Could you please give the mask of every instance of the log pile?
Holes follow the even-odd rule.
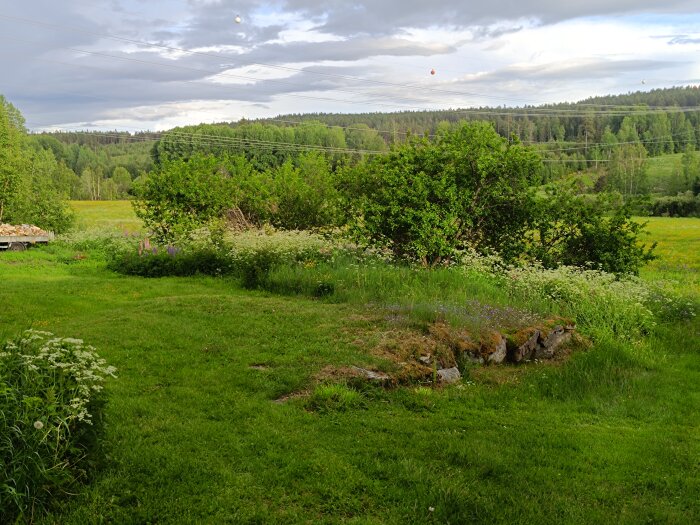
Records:
[[[36,226],[23,224],[23,225],[0,224],[0,236],[48,236],[49,233]]]

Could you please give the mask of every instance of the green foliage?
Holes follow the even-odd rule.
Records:
[[[425,264],[433,264],[452,257],[456,250],[468,244],[485,251],[495,249],[512,256],[521,246],[521,241],[528,224],[530,194],[528,190],[535,180],[540,165],[536,154],[517,143],[511,143],[499,136],[488,123],[470,123],[441,135],[434,144],[425,139],[417,139],[396,148],[388,155],[375,158],[364,167],[363,196],[358,202],[359,230],[371,241],[388,244],[398,256],[421,260]]]
[[[622,144],[616,147],[612,153],[608,170],[608,176],[607,181],[609,189],[620,192],[626,199],[630,199],[636,196],[644,194],[649,191],[647,179],[646,166],[647,151],[642,144],[638,143],[632,144]]]
[[[223,168],[221,162],[212,156],[195,155],[186,162],[181,160],[165,162],[140,185],[138,197],[134,204],[137,216],[143,220],[145,227],[151,231],[156,239],[164,243],[170,243],[187,239],[193,231],[205,227],[216,227],[221,221],[226,211],[232,208],[236,201],[235,175]]]
[[[653,259],[652,253],[655,245],[648,247],[639,243],[639,237],[644,230],[644,225],[633,221],[628,206],[607,202],[605,196],[594,199],[576,195],[569,189],[561,187],[549,188],[546,198],[539,199],[537,207],[537,215],[533,222],[533,230],[529,236],[527,248],[527,254],[536,260],[541,261],[548,267],[563,265],[595,268],[615,274],[637,274],[641,266]],[[605,214],[609,209],[610,215]]]
[[[270,222],[275,226],[286,229],[297,230],[337,225],[340,213],[338,208],[339,194],[335,188],[332,174],[328,161],[321,155],[312,153],[299,156],[293,165],[291,161],[286,162],[278,168],[272,170],[271,176],[274,194],[277,202],[277,212],[270,215]]]
[[[214,247],[208,248],[201,247],[197,248],[177,249],[171,246],[159,247],[154,246],[147,251],[142,248],[138,251],[134,249],[120,251],[110,256],[107,267],[122,274],[146,277],[154,277],[206,275],[217,276],[229,275],[235,270],[227,253]]]
[[[690,191],[674,196],[669,196],[659,197],[653,200],[650,209],[650,215],[655,216],[684,217],[700,217],[700,195],[695,195]]]
[[[32,151],[25,148],[26,137],[21,116],[13,106],[0,97],[0,222],[23,223],[30,223],[45,229],[57,232],[65,231],[72,225],[73,216],[64,200],[65,196],[55,185],[55,180],[63,174],[63,167],[57,162],[51,151],[47,150]]]
[[[20,190],[23,180],[22,152],[21,148],[22,132],[11,117],[16,109],[0,95],[0,223],[7,220],[8,208],[12,206]]]
[[[39,517],[54,499],[71,493],[78,482],[85,481],[100,459],[100,442],[104,427],[103,417],[105,398],[102,390],[104,379],[116,371],[96,355],[94,348],[77,339],[56,338],[49,332],[27,330],[20,338],[4,344],[0,353],[0,463],[0,519],[4,523],[31,521]]]

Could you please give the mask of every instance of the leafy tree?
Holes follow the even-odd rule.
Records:
[[[645,148],[640,144],[622,144],[613,150],[609,165],[607,181],[610,189],[618,191],[628,200],[633,197],[648,193],[648,185],[646,169],[646,163],[647,153]]]
[[[418,259],[425,264],[434,264],[452,256],[458,248],[469,244],[483,251],[497,250],[507,257],[513,257],[522,247],[523,232],[527,229],[531,196],[529,189],[537,177],[541,165],[536,153],[516,142],[512,143],[498,135],[489,123],[468,123],[443,134],[433,143],[425,139],[415,139],[392,150],[388,155],[375,158],[364,167],[363,195],[358,204],[359,230],[370,240],[389,244],[397,255]]]
[[[102,199],[103,174],[100,168],[96,168],[86,167],[82,172],[80,177],[81,185],[81,192],[82,198],[94,201]]]
[[[116,192],[117,198],[126,198],[131,190],[132,186],[132,179],[131,175],[127,169],[121,166],[117,166],[114,170],[112,174],[112,179],[116,186]]]
[[[20,189],[22,182],[23,156],[21,146],[23,128],[18,127],[24,122],[18,118],[16,109],[0,95],[0,224],[4,220],[8,208],[16,197]]]
[[[24,120],[21,113],[0,95],[0,222],[31,223],[43,228],[61,232],[65,230],[71,225],[72,215],[62,199],[60,192],[56,190],[53,178],[59,168],[53,153],[49,150],[40,149],[36,151],[26,147]]]
[[[174,242],[186,238],[195,230],[202,227],[220,225],[226,212],[234,206],[236,201],[236,188],[234,175],[224,168],[221,161],[212,156],[195,155],[187,161],[177,160],[164,162],[157,170],[151,173],[139,187],[139,194],[134,206],[136,213],[159,241]]]
[[[655,258],[652,254],[655,244],[648,247],[637,242],[645,225],[632,220],[629,206],[614,201],[614,195],[601,195],[595,200],[576,194],[571,188],[559,187],[548,187],[546,198],[538,198],[533,228],[528,234],[527,254],[548,267],[555,267],[563,264],[573,266],[591,266],[608,272],[620,274],[626,273],[637,274],[641,265]]]

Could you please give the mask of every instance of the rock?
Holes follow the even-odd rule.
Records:
[[[418,359],[418,361],[425,365],[430,365],[431,363],[431,355],[429,354],[426,356],[420,356]]]
[[[461,379],[461,373],[457,367],[454,367],[446,369],[441,369],[436,372],[441,382],[448,383],[453,383]]]
[[[384,383],[390,381],[391,379],[389,375],[381,372],[373,371],[354,366],[350,367],[360,375],[371,381],[376,381]]]
[[[494,350],[486,356],[486,362],[492,364],[501,364],[505,359],[507,355],[507,346],[506,339],[500,334],[496,334],[498,335]]]
[[[554,357],[561,346],[569,342],[572,336],[571,329],[567,330],[564,326],[558,325],[545,337],[540,337],[539,345],[535,353],[534,357],[538,359],[550,359]]]
[[[534,355],[539,346],[539,339],[541,334],[541,330],[535,329],[530,335],[525,342],[517,347],[512,353],[511,360],[517,363],[531,359]]]
[[[470,363],[477,364],[484,364],[484,359],[482,356],[469,353],[466,353],[462,354],[462,359],[465,360]]]

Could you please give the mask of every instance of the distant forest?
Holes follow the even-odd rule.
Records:
[[[515,108],[491,107],[430,111],[406,111],[391,113],[331,114],[290,114],[274,118],[178,127],[163,133],[87,132],[65,132],[33,134],[29,137],[35,148],[51,151],[58,162],[72,172],[73,178],[64,173],[60,188],[72,198],[83,199],[123,198],[131,193],[133,181],[165,160],[190,157],[196,151],[215,155],[244,155],[258,170],[278,166],[303,151],[316,151],[328,156],[333,163],[356,162],[369,155],[384,151],[411,136],[432,135],[451,128],[458,122],[479,120],[491,122],[498,133],[504,137],[535,145],[544,159],[543,183],[576,171],[606,169],[607,164],[620,161],[620,157],[633,160],[673,153],[692,153],[700,144],[700,87],[689,86],[586,99],[580,102]]]

